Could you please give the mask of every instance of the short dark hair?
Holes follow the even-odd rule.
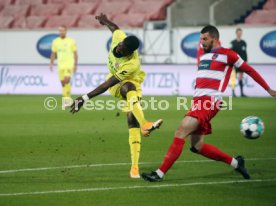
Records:
[[[238,31],[242,31],[242,30],[239,26],[236,30],[236,34]]]
[[[124,39],[124,43],[126,47],[129,52],[132,52],[139,48],[140,43],[138,38],[135,36],[129,36]]]
[[[203,33],[207,33],[208,32],[213,39],[215,37],[219,39],[219,32],[218,30],[215,26],[209,25],[205,26],[201,31],[202,35]]]

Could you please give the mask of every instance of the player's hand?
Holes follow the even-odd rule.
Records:
[[[272,97],[276,97],[276,91],[269,88],[267,91]]]
[[[73,69],[74,73],[77,71],[77,66],[75,65]]]
[[[50,64],[50,71],[53,72],[53,66],[54,65]]]
[[[106,21],[108,21],[108,19],[106,15],[102,13],[94,18],[96,18],[96,20],[98,20],[100,24],[105,25]]]
[[[69,111],[73,114],[79,111],[83,105],[84,103],[84,101],[82,97],[81,96],[79,97],[76,99],[75,99],[73,103],[70,107],[71,107],[71,111]]]

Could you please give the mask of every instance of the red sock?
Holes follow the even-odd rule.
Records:
[[[185,143],[184,139],[179,138],[175,137],[172,144],[171,145],[167,152],[163,162],[159,169],[165,174],[179,157],[181,155],[183,147]]]
[[[230,165],[233,157],[230,156],[224,153],[214,146],[212,145],[207,144],[203,144],[202,148],[200,149],[199,154],[200,154],[210,159],[216,160],[217,161],[221,161],[225,162],[225,163]]]

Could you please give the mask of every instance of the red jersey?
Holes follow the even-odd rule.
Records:
[[[194,97],[208,96],[212,96],[217,98],[221,98],[222,93],[226,90],[229,81],[233,66],[245,72],[250,76],[266,90],[270,88],[262,77],[251,67],[247,63],[243,61],[237,53],[230,49],[220,47],[214,49],[209,53],[204,54],[200,56],[200,61],[198,66],[198,70],[197,74]]]

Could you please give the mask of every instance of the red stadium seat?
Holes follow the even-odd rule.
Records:
[[[143,27],[143,26],[145,19],[145,15],[142,13],[138,13],[134,14],[120,14],[116,15],[113,19],[114,23],[115,23],[120,27],[124,28],[135,27]]]
[[[96,20],[94,15],[84,15],[82,16],[81,16],[77,24],[78,27],[81,28],[97,28],[104,27]]]
[[[62,15],[85,15],[94,13],[97,7],[97,3],[80,3],[76,4],[76,3],[74,4],[67,4],[63,10],[62,13]]]
[[[254,11],[245,19],[245,23],[250,24],[276,24],[276,10],[256,10],[258,11]]]
[[[77,0],[47,0],[47,4],[65,4],[72,3],[76,3],[79,1]]]
[[[13,24],[12,27],[15,28],[27,28],[31,29],[36,28],[42,28],[47,18],[43,16],[27,16],[29,17],[17,19]]]
[[[165,3],[161,1],[154,0],[152,1],[136,1],[132,6],[129,11],[130,14],[137,14],[137,13],[141,14],[141,13],[146,15],[146,19],[151,20],[160,20],[165,19],[166,15],[166,7]]]
[[[276,10],[276,0],[268,0],[265,4],[263,8],[263,9],[268,10]]]
[[[45,3],[45,0],[15,0],[14,4],[15,2],[15,4],[24,5],[28,5],[41,4]]]
[[[62,5],[52,4],[48,4],[44,5],[35,5],[31,6],[31,8],[30,15],[33,16],[51,16],[60,14],[61,9],[65,6]]]
[[[51,16],[47,21],[44,27],[49,28],[56,28],[62,25],[64,25],[68,27],[76,27],[76,23],[78,19],[78,16]]]
[[[14,19],[12,16],[4,16],[6,17],[1,17],[0,20],[0,27],[1,29],[6,28],[10,28],[11,25]]]
[[[99,3],[103,0],[79,0],[79,3]]]
[[[12,4],[12,0],[1,0],[0,3],[0,5],[5,5]]]
[[[12,16],[16,18],[23,17],[27,15],[30,7],[29,5],[6,5],[2,11],[1,10],[0,16]]]
[[[96,14],[104,13],[108,15],[109,18],[112,18],[114,15],[119,14],[126,13],[129,9],[132,3],[131,1],[109,1],[102,1],[98,7],[96,11]]]

